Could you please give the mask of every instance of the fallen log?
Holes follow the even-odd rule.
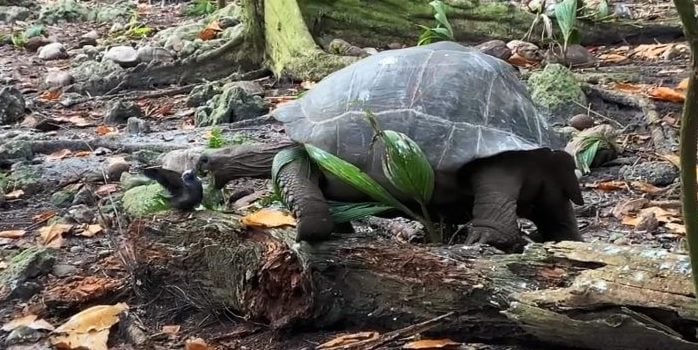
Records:
[[[504,255],[482,246],[432,246],[407,244],[369,234],[345,234],[313,246],[293,241],[293,228],[262,230],[241,227],[237,215],[201,211],[182,221],[178,215],[162,214],[147,222],[134,222],[121,250],[129,252],[139,295],[150,302],[182,304],[212,313],[230,312],[281,329],[297,326],[313,329],[356,326],[379,331],[391,331],[454,312],[426,333],[432,336],[447,336],[454,340],[525,344],[592,349],[698,349],[696,334],[698,316],[688,256],[637,246],[619,246],[603,243],[566,242],[530,245],[523,254]]]

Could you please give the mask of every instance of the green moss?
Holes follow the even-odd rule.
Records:
[[[552,113],[561,117],[570,117],[574,114],[583,111],[587,101],[586,97],[574,75],[570,70],[559,64],[549,64],[541,71],[533,73],[528,80],[528,84],[533,100],[539,105],[547,109]]]
[[[138,186],[131,188],[124,193],[122,200],[123,208],[127,214],[132,217],[143,217],[162,211],[169,209],[169,207],[165,199],[167,192],[161,185],[155,183],[146,185]]]
[[[51,203],[55,206],[60,208],[64,208],[70,206],[74,199],[75,195],[75,191],[67,190],[69,189],[65,189],[60,191],[56,192],[51,195]]]
[[[55,257],[50,249],[42,247],[31,247],[22,251],[11,258],[8,268],[0,273],[0,284],[13,288],[25,280],[33,278],[50,270],[55,262]]]
[[[28,194],[34,193],[39,190],[41,174],[40,169],[23,164],[18,166],[9,174],[0,173],[0,188],[5,192],[10,192],[16,190],[22,190]]]

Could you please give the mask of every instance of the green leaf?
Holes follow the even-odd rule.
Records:
[[[416,216],[413,212],[393,196],[377,182],[364,173],[357,167],[352,164],[341,159],[332,154],[310,144],[306,144],[305,148],[309,156],[324,170],[332,174],[351,186],[367,195],[376,201],[396,208],[416,218]]]
[[[577,153],[576,159],[577,161],[577,166],[584,174],[588,174],[590,171],[590,167],[601,145],[602,141],[603,140],[590,138],[591,142],[587,145],[583,147],[581,152]]]
[[[380,203],[376,202],[346,203],[342,202],[329,201],[332,216],[335,223],[344,223],[363,218],[368,216],[375,215],[388,210],[395,209],[391,206],[384,205]]]
[[[564,0],[555,6],[555,14],[556,20],[561,31],[563,36],[566,48],[576,23],[577,3],[578,0]]]
[[[37,37],[42,35],[46,32],[44,26],[40,25],[34,25],[34,26],[27,28],[24,33],[24,39],[29,39],[33,37]]]
[[[441,1],[435,0],[428,3],[433,7],[435,11],[435,15],[434,15],[436,22],[447,30],[447,34],[446,34],[449,39],[453,40],[453,30],[447,18],[446,13],[445,4]]]
[[[601,0],[599,3],[598,7],[597,18],[599,19],[603,19],[611,15],[611,11],[607,0]]]

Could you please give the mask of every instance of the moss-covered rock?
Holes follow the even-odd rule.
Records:
[[[75,197],[75,192],[69,189],[65,189],[56,192],[51,195],[51,203],[55,206],[61,208],[65,208],[71,205]]]
[[[122,200],[122,205],[125,212],[131,217],[143,217],[162,211],[169,209],[169,207],[165,198],[168,195],[166,190],[160,185],[156,183],[139,186],[131,188],[124,193]]]
[[[33,167],[27,164],[21,164],[14,167],[14,169],[8,174],[0,176],[0,184],[5,192],[10,192],[16,190],[21,190],[25,192],[25,194],[32,194],[38,192],[41,188],[40,182],[41,180],[41,171],[39,167]]]
[[[98,9],[91,10],[76,0],[61,0],[42,7],[39,17],[39,20],[45,23],[54,24],[61,22],[95,21],[101,23],[113,22],[119,20],[123,22],[127,22],[133,14],[136,9],[135,4],[131,1],[124,0],[119,2],[107,5],[100,5]]]
[[[584,112],[587,103],[587,99],[579,83],[572,72],[565,67],[559,64],[549,64],[541,71],[532,73],[528,81],[529,90],[533,99],[537,104],[546,109],[552,114],[557,117],[566,120],[573,115]]]
[[[32,247],[24,250],[12,257],[10,260],[8,268],[0,273],[0,285],[8,287],[5,291],[9,297],[22,297],[18,291],[24,290],[23,286],[25,282],[38,276],[45,274],[51,270],[55,261],[55,257],[51,249],[42,247]]]
[[[253,118],[268,113],[270,105],[261,97],[250,93],[243,87],[234,82],[224,85],[221,89],[221,93],[215,96],[204,106],[198,109],[195,118],[196,125],[200,127],[214,125]]]

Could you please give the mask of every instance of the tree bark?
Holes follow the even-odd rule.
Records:
[[[311,246],[293,242],[293,229],[242,229],[235,215],[198,211],[191,220],[177,222],[166,213],[149,223],[134,223],[123,251],[130,251],[140,295],[151,302],[168,303],[187,301],[189,306],[215,313],[227,311],[279,328],[302,326],[317,329],[335,326],[355,326],[384,331],[397,329],[453,312],[429,332],[429,336],[446,336],[458,341],[484,341],[492,343],[520,343],[593,349],[698,349],[695,331],[698,319],[688,257],[659,250],[598,243],[569,242],[530,245],[524,254],[504,255],[482,248],[461,245],[447,246],[410,245],[372,235],[350,234]]]

